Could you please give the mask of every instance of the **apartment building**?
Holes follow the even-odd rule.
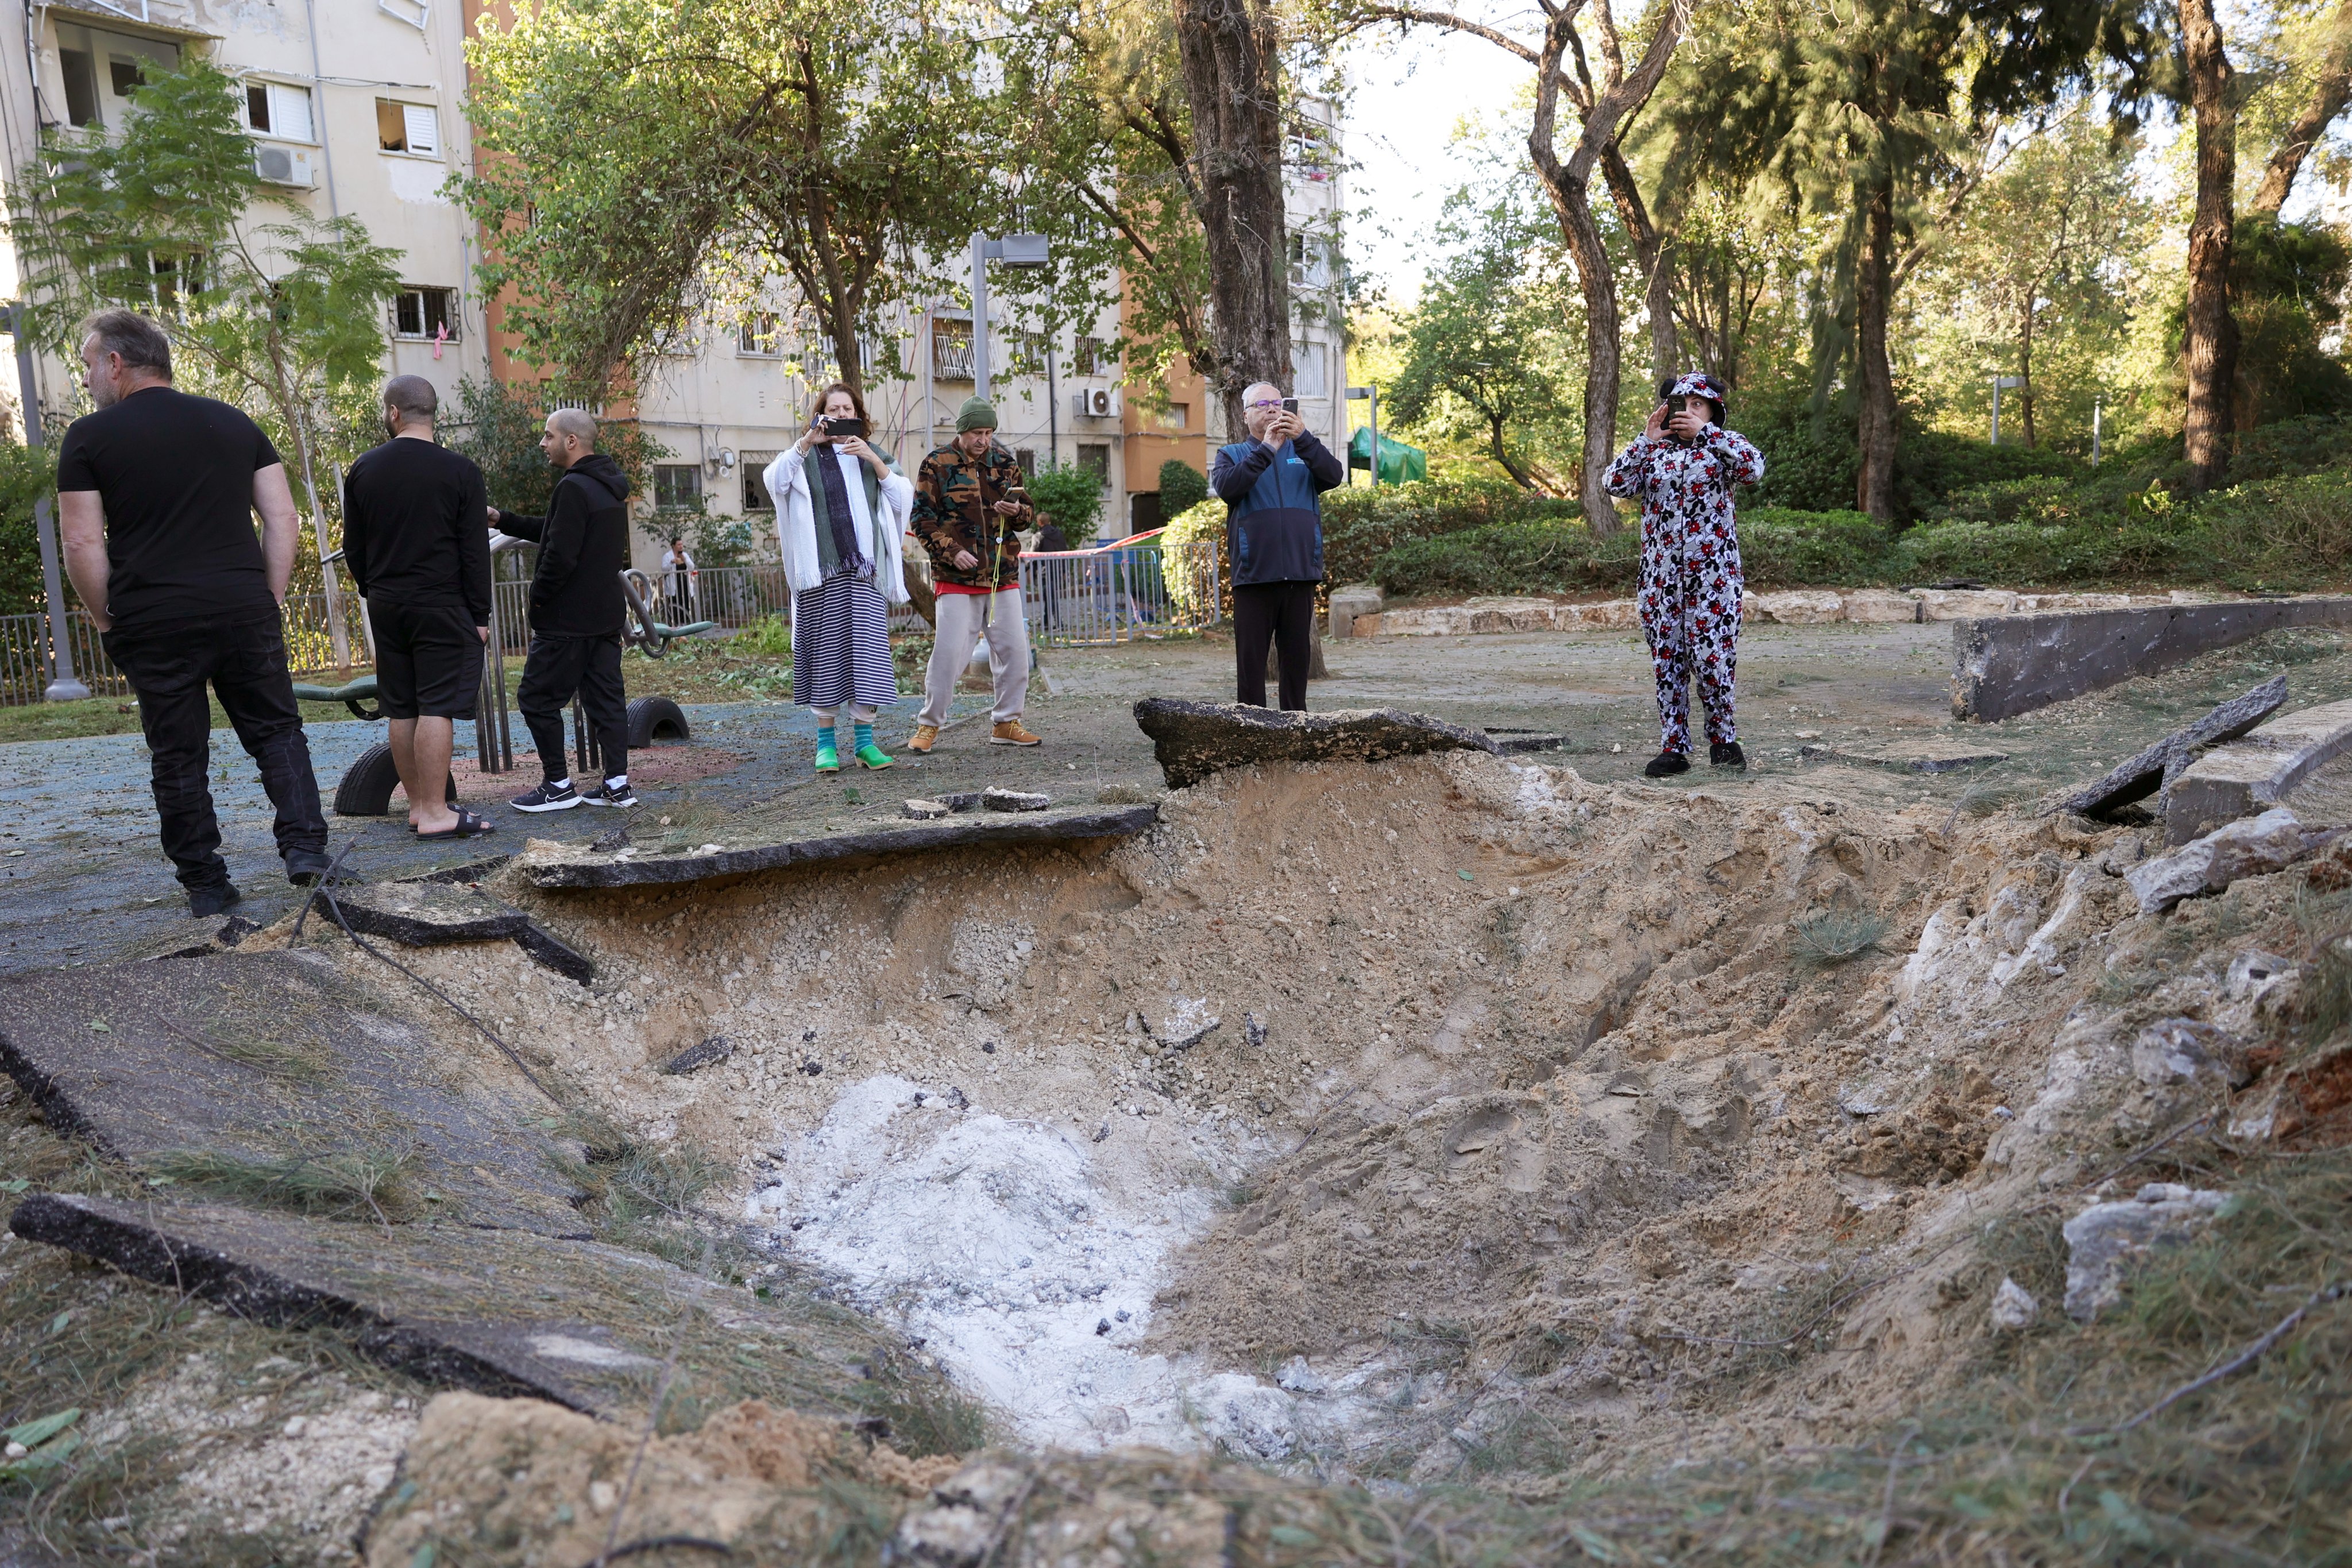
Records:
[[[8,180],[35,157],[44,126],[121,127],[142,70],[196,51],[240,80],[257,173],[276,195],[323,216],[355,216],[378,243],[401,251],[404,288],[387,312],[385,373],[423,374],[449,397],[466,375],[530,381],[495,300],[483,298],[472,280],[484,236],[446,189],[474,156],[465,110],[464,32],[485,7],[479,0],[47,0],[0,17],[0,132]],[[733,321],[701,323],[665,347],[633,403],[606,412],[636,416],[671,455],[656,471],[649,506],[746,522],[757,548],[774,549],[761,470],[802,428],[814,387],[834,377],[830,347],[782,295]],[[1141,396],[1106,347],[1118,337],[1119,310],[1053,344],[1021,340],[1002,293],[989,322],[1001,440],[1032,468],[1075,464],[1100,476],[1106,538],[1156,524],[1160,466],[1173,457],[1205,470],[1220,415],[1182,363]],[[1344,431],[1336,249],[1344,202],[1335,109],[1314,104],[1288,157],[1297,389],[1308,424],[1336,447]],[[973,390],[972,316],[964,302],[944,299],[900,311],[866,347],[870,412],[905,465],[952,437],[955,412]],[[45,407],[70,405],[79,367],[47,361],[37,368]],[[658,519],[634,541],[638,565],[656,564]],[[0,287],[16,289],[15,260],[0,240]]]
[[[444,191],[451,174],[468,168],[471,152],[463,109],[462,17],[455,7],[420,0],[53,0],[8,9],[0,23],[0,142],[9,181],[34,158],[46,126],[121,128],[143,70],[197,53],[240,80],[257,173],[276,195],[321,216],[355,216],[378,243],[401,251],[403,288],[386,314],[386,374],[419,374],[450,395],[462,376],[488,373],[481,309],[470,284],[479,242],[472,221]],[[79,368],[49,360],[36,366],[44,407],[70,405]],[[17,289],[16,258],[0,240],[0,288]]]

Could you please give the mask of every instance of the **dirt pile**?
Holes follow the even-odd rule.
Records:
[[[913,1460],[839,1426],[749,1401],[715,1413],[694,1433],[653,1437],[541,1402],[448,1393],[429,1403],[410,1443],[398,1483],[367,1531],[364,1560],[374,1568],[408,1568],[418,1561],[492,1559],[570,1563],[646,1551],[644,1543],[685,1538],[702,1548],[802,1554],[845,1531],[873,1530],[872,1511],[884,1517],[947,1478],[958,1460]],[[855,1489],[829,1496],[826,1486]]]

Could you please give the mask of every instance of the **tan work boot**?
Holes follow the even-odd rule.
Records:
[[[1003,745],[1034,746],[1042,744],[1042,738],[1025,728],[1019,718],[994,723],[990,743]]]
[[[939,726],[924,723],[919,725],[906,743],[907,749],[920,753],[928,753],[934,748],[939,733]]]

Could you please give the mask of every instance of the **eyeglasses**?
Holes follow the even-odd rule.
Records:
[[[1279,409],[1282,405],[1281,399],[1261,400],[1244,405],[1245,408],[1255,410]]]

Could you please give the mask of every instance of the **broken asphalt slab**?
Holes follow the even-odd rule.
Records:
[[[2189,764],[2172,784],[2165,808],[2168,840],[2183,844],[2220,824],[2273,808],[2310,774],[2352,747],[2352,700],[2311,708],[2268,720]]]
[[[103,1262],[142,1280],[215,1302],[231,1313],[268,1325],[342,1331],[371,1359],[431,1382],[499,1396],[538,1396],[604,1418],[639,1420],[674,1349],[678,1384],[702,1383],[706,1404],[743,1396],[730,1382],[730,1368],[748,1356],[803,1358],[813,1405],[842,1409],[856,1375],[844,1346],[824,1346],[810,1323],[657,1259],[594,1242],[434,1225],[395,1226],[311,1220],[209,1204],[121,1202],[82,1195],[35,1194],[17,1205],[8,1226],[16,1236]]]
[[[1135,704],[1135,721],[1154,741],[1156,756],[1170,787],[1185,788],[1221,771],[1271,762],[1377,761],[1454,749],[1497,753],[1497,742],[1483,731],[1395,709],[1299,712],[1277,711],[1252,706],[1149,698]]]
[[[585,1229],[552,1161],[569,1152],[545,1128],[557,1109],[522,1089],[510,1096],[388,999],[317,954],[275,951],[32,973],[0,984],[0,1064],[58,1126],[115,1157],[149,1169],[196,1156],[220,1169],[361,1153],[399,1162],[436,1215],[474,1225],[570,1235]],[[505,1078],[505,1063],[486,1058],[487,1069]]]
[[[546,889],[603,889],[689,882],[861,857],[898,855],[978,844],[1052,842],[1134,837],[1149,831],[1159,819],[1156,804],[1110,807],[986,810],[930,820],[868,819],[841,826],[834,831],[733,847],[715,844],[673,852],[624,847],[609,853],[533,840],[513,863],[514,871],[532,886]]]
[[[472,887],[423,879],[334,889],[320,913],[331,921],[337,918],[358,934],[381,937],[412,947],[429,947],[485,941],[510,940],[541,964],[584,984],[594,978],[593,962],[539,926],[525,912]]]
[[[2288,690],[2284,673],[2216,707],[2190,724],[2175,731],[2117,766],[2095,783],[2067,796],[2044,811],[2042,816],[2063,812],[2097,816],[2168,789],[2188,768],[2196,750],[2242,736],[2283,705]]]

